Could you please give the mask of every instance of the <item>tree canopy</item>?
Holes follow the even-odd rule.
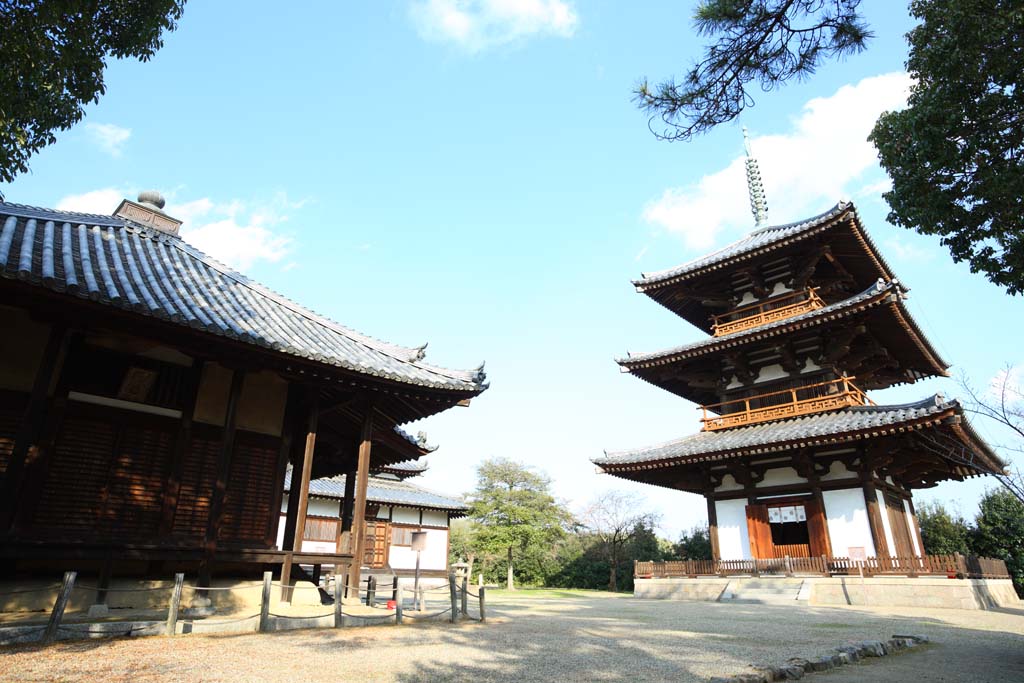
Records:
[[[967,522],[961,517],[949,512],[941,503],[925,503],[917,507],[917,516],[924,547],[924,552],[930,555],[969,554],[970,550],[969,544],[971,529]]]
[[[695,26],[700,35],[715,37],[716,41],[707,48],[703,60],[690,68],[682,81],[668,80],[653,86],[644,78],[635,89],[635,102],[651,116],[651,129],[660,139],[685,140],[735,118],[748,106],[753,105],[752,88],[770,91],[794,78],[803,78],[813,73],[823,60],[862,51],[871,35],[857,10],[860,0],[703,0],[695,11]],[[654,125],[659,118],[662,125]]]
[[[890,206],[889,222],[925,234],[939,236],[956,262],[967,261],[972,272],[983,272],[989,280],[1015,295],[1024,292],[1024,233],[1019,222],[1024,211],[1024,47],[1024,12],[1017,0],[913,0],[910,13],[922,22],[908,34],[910,49],[907,67],[915,81],[906,109],[881,115],[870,137],[878,149],[881,163],[892,179],[892,190],[883,195]]]
[[[83,118],[85,104],[98,101],[105,90],[103,74],[107,59],[133,57],[147,62],[161,46],[164,33],[175,29],[184,9],[185,0],[92,0],[70,3],[59,0],[8,0],[0,5],[0,94],[0,181],[9,183],[18,174],[28,171],[28,160],[36,152],[55,141],[55,131],[68,129]]]
[[[501,458],[486,460],[478,466],[476,490],[470,495],[470,516],[476,525],[473,537],[475,546],[485,553],[505,553],[507,557],[507,585],[510,590],[514,588],[514,556],[517,551],[523,551],[532,546],[551,543],[564,534],[566,527],[572,522],[571,515],[554,499],[549,490],[550,481],[547,477],[511,460]]]
[[[646,531],[654,526],[654,514],[642,510],[643,500],[640,495],[611,490],[599,495],[587,506],[581,517],[582,523],[598,542],[597,547],[609,566],[608,591],[618,591],[618,572],[620,564],[625,556],[627,546]]]

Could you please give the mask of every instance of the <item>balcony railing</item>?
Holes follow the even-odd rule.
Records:
[[[710,431],[777,420],[840,409],[851,406],[874,405],[864,392],[851,383],[854,378],[844,376],[834,380],[757,395],[746,398],[701,406],[703,430]],[[719,414],[709,416],[709,412]]]
[[[791,293],[755,304],[738,308],[723,314],[713,315],[713,336],[718,337],[758,327],[772,322],[789,318],[808,312],[822,308],[826,305],[816,292],[816,288]]]

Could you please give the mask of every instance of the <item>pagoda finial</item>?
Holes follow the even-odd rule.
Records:
[[[746,156],[745,163],[746,173],[751,209],[755,222],[755,226],[759,227],[765,224],[767,220],[767,203],[764,189],[757,161],[752,155],[747,128],[744,125],[743,130],[744,145]]]

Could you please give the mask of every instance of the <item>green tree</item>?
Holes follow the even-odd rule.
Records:
[[[6,0],[0,4],[0,162],[0,182],[10,182],[19,173],[27,172],[29,156],[55,141],[55,131],[68,129],[83,118],[85,104],[97,101],[105,91],[103,72],[108,58],[134,57],[146,62],[161,47],[163,34],[175,30],[186,0],[87,0],[80,2],[57,0]]]
[[[1008,490],[1002,489],[988,492],[980,503],[974,531],[970,541],[971,548],[976,555],[1004,560],[1006,564],[1018,594],[1024,597],[1024,504]]]
[[[968,523],[961,516],[951,514],[941,503],[924,503],[917,508],[917,517],[921,532],[925,554],[931,555],[968,554],[970,550],[969,541],[971,529]]]
[[[704,526],[695,526],[687,532],[683,532],[678,542],[673,545],[672,551],[674,556],[682,559],[701,560],[712,560],[712,553],[708,526]]]
[[[550,482],[547,477],[508,459],[500,458],[484,461],[477,469],[477,486],[470,498],[470,516],[477,524],[474,545],[482,551],[492,553],[503,552],[506,557],[506,577],[508,590],[514,590],[514,562],[516,554],[531,550],[535,551],[544,544],[550,545],[563,536],[572,519],[564,507],[558,504],[549,491]]]
[[[980,272],[1013,295],[1024,292],[1024,232],[1021,228],[1021,199],[1024,195],[1024,40],[1024,12],[1018,0],[916,0],[910,3],[911,14],[922,22],[907,35],[910,47],[907,69],[915,81],[906,109],[881,115],[870,137],[877,147],[882,165],[893,180],[892,190],[883,195],[890,207],[889,222],[922,234],[939,236],[956,262],[967,261],[972,272]]]
[[[691,67],[680,83],[670,79],[652,87],[645,78],[634,91],[636,103],[650,115],[651,129],[660,139],[685,140],[735,118],[754,101],[750,91],[755,87],[770,91],[792,79],[810,76],[824,59],[844,56],[863,50],[871,35],[857,10],[860,0],[702,0],[695,11],[695,26],[699,34],[718,38],[707,49],[703,60]],[[663,124],[655,127],[656,118]]]

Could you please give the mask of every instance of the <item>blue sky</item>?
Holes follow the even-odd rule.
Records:
[[[429,341],[428,361],[466,369],[486,360],[492,388],[472,404],[412,426],[440,445],[423,483],[454,494],[473,487],[475,464],[489,456],[507,456],[549,473],[556,493],[578,508],[605,488],[629,489],[643,495],[668,536],[704,520],[705,502],[696,496],[622,482],[596,473],[588,459],[601,451],[650,444],[698,430],[695,406],[620,372],[611,359],[630,351],[651,350],[700,339],[701,333],[631,288],[639,272],[671,267],[739,237],[753,227],[740,168],[741,125],[748,126],[766,184],[771,222],[786,222],[822,212],[844,196],[855,200],[869,231],[911,292],[910,309],[946,359],[983,386],[1006,363],[1020,364],[1021,303],[949,259],[939,242],[885,224],[884,179],[865,136],[878,112],[905,101],[905,32],[912,26],[899,2],[863,5],[876,36],[866,53],[824,67],[812,78],[758,98],[742,118],[690,143],[660,143],[630,99],[636,80],[681,74],[702,46],[690,26],[691,3],[629,3],[556,0],[311,3],[283,12],[281,3],[189,3],[179,28],[150,63],[113,62],[106,73],[107,93],[82,122],[31,161],[32,171],[3,188],[8,201],[109,213],[120,198],[153,187],[167,196],[167,213],[185,220],[185,238],[269,286],[352,328],[408,346]],[[919,492],[917,500],[942,499],[972,516],[977,498],[993,481],[977,480]],[[875,400],[899,402],[957,389],[952,381],[937,379],[874,394]]]

